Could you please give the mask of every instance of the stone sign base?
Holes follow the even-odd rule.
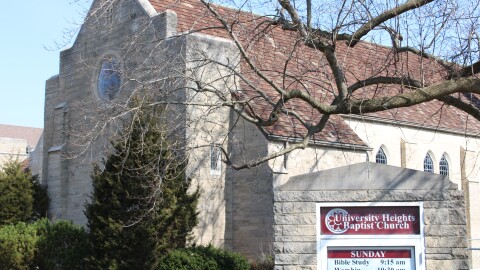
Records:
[[[439,175],[374,163],[367,162],[324,171],[292,177],[284,184],[276,188],[274,192],[275,270],[311,269],[326,270],[317,268],[318,261],[328,258],[317,258],[317,227],[318,223],[316,209],[317,203],[330,203],[407,202],[423,202],[423,219],[425,255],[425,265],[427,270],[449,269],[469,269],[469,263],[467,249],[467,232],[464,197],[462,191],[458,190],[457,185],[449,181],[447,177]]]

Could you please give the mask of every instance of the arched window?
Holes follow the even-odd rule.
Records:
[[[215,144],[212,144],[210,148],[210,173],[213,175],[220,175],[221,173],[221,167],[222,151],[219,145]]]
[[[433,160],[430,155],[430,154],[427,153],[424,159],[424,171],[427,172],[433,173],[434,171],[434,165]]]
[[[376,163],[383,164],[387,164],[387,157],[385,153],[385,152],[381,146],[376,154]]]
[[[442,155],[442,156],[439,163],[439,169],[440,175],[443,175],[448,176],[449,174],[449,165],[447,160],[445,156],[446,155]]]
[[[99,97],[103,100],[112,100],[117,95],[121,88],[122,80],[120,63],[115,57],[110,55],[105,58],[101,63],[97,81],[97,89]]]

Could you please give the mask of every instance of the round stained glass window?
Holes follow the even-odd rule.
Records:
[[[113,100],[120,90],[121,86],[121,79],[120,66],[119,61],[112,57],[108,57],[102,61],[101,68],[98,76],[97,87],[99,97],[104,100]]]

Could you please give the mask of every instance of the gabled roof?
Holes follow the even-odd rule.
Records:
[[[308,92],[320,101],[332,101],[335,85],[330,83],[333,79],[324,56],[320,53],[297,42],[297,33],[283,30],[278,26],[268,26],[262,24],[266,19],[247,12],[241,12],[216,5],[215,9],[231,22],[235,33],[256,66],[273,79],[276,84],[287,90],[297,88]],[[423,73],[422,78],[428,85],[440,80],[445,71],[441,66],[434,62],[423,59],[411,53],[407,53],[400,56],[393,55],[390,48],[366,42],[361,42],[352,48],[340,43],[336,44],[336,53],[341,66],[345,67],[347,83],[351,84],[374,75],[379,76],[395,75],[412,76]],[[442,129],[460,133],[468,132],[477,136],[480,129],[480,123],[460,110],[446,105],[437,100],[419,105],[376,113],[368,114],[369,119],[411,124],[429,128]],[[219,37],[229,38],[225,30],[211,26],[219,26],[219,22],[214,18],[198,0],[149,0],[152,6],[160,13],[168,9],[177,13],[177,32],[186,32],[194,30]],[[315,136],[315,140],[364,146],[366,145],[344,121],[341,116],[333,116],[323,131]],[[268,135],[286,137],[298,137],[306,132],[299,122],[292,117],[282,117],[274,126],[263,128]],[[281,98],[268,83],[262,80],[243,62],[241,68],[243,76],[249,80],[251,84],[261,88],[271,100],[275,101]],[[270,107],[264,100],[255,98],[259,94],[244,82],[241,91],[252,100],[251,113],[267,118]],[[402,87],[389,85],[380,87],[370,87],[355,93],[355,97],[377,97],[409,90]],[[308,120],[317,121],[321,115],[300,101],[286,103],[290,108]],[[285,66],[289,77],[283,76]]]
[[[0,136],[1,138],[5,138],[22,139],[26,140],[29,147],[31,148],[35,148],[43,131],[43,129],[42,128],[38,128],[19,126],[8,125],[0,124]]]

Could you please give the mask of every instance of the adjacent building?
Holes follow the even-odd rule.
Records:
[[[13,160],[23,161],[28,159],[30,153],[36,149],[37,145],[42,142],[40,140],[43,130],[42,128],[38,128],[18,126],[10,125],[0,124],[0,166],[4,163],[8,161]]]

